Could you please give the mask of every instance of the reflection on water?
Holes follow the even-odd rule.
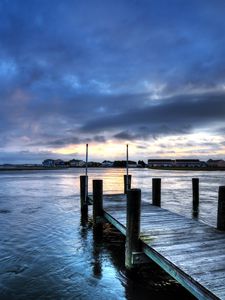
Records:
[[[173,280],[152,263],[147,266],[142,267],[134,274],[127,273],[124,267],[124,238],[108,224],[104,224],[102,234],[96,234],[92,227],[91,220],[80,220],[79,205],[79,175],[85,173],[80,169],[72,169],[68,170],[27,172],[0,172],[0,266],[0,299],[116,299],[163,299],[169,296],[173,299],[191,299],[190,295]],[[215,226],[216,217],[218,185],[224,185],[224,172],[179,172],[133,169],[131,172],[133,176],[133,187],[141,187],[145,201],[150,201],[151,195],[151,177],[162,177],[162,206],[192,218],[191,201],[191,177],[200,177],[200,198],[199,219]],[[104,193],[121,193],[123,189],[123,179],[124,169],[91,169],[89,175],[89,191],[91,192],[91,179],[104,179]]]
[[[93,259],[91,263],[92,267],[93,277],[101,279],[105,276],[107,271],[109,277],[110,276],[115,277],[120,283],[120,289],[112,284],[108,283],[108,288],[114,290],[115,294],[115,298],[112,295],[112,299],[143,299],[164,299],[167,297],[171,297],[171,299],[195,299],[168,275],[160,269],[157,265],[152,262],[137,268],[135,271],[127,271],[124,266],[125,262],[124,251],[125,239],[111,224],[104,224],[101,232],[98,227],[98,231],[93,230],[92,251],[93,255]],[[110,298],[110,295],[106,296],[101,295],[102,299]],[[123,290],[120,297],[121,289]]]

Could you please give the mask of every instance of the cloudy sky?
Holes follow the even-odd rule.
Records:
[[[40,162],[46,158],[84,158],[85,144],[89,143],[90,155],[93,160],[124,158],[126,142],[130,144],[130,154],[132,159],[193,157],[202,159],[215,158],[225,158],[225,1],[219,0],[103,0],[7,0],[0,0],[0,163],[13,162]]]

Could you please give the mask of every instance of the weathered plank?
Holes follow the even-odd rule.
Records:
[[[193,294],[199,299],[225,299],[225,232],[222,232],[205,224],[187,218],[155,206],[143,201],[142,203],[141,222],[141,240],[144,253],[158,264]],[[126,233],[126,195],[109,195],[104,197],[104,217],[125,235]]]

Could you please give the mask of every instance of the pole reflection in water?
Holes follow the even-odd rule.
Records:
[[[93,275],[98,278],[100,279],[102,276],[102,259],[101,255],[103,248],[102,250],[103,240],[103,228],[102,224],[96,224],[93,228],[93,252],[92,250],[93,256]]]
[[[195,211],[193,209],[192,214],[193,219],[194,219],[198,220],[199,214],[199,210]]]
[[[86,214],[82,214],[80,218],[80,224],[82,228],[83,226],[83,229],[85,229],[88,223],[88,215]]]

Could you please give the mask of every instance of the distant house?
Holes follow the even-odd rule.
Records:
[[[65,166],[65,162],[63,160],[59,159],[55,160],[51,159],[47,159],[43,161],[42,164],[44,167],[63,167]]]
[[[202,169],[203,168],[205,168],[209,165],[204,161],[200,161]]]
[[[147,167],[147,165],[143,160],[139,160],[137,166],[139,168],[143,168]]]
[[[148,167],[170,167],[174,166],[174,160],[168,159],[148,159]]]
[[[121,160],[123,161],[114,161],[113,166],[113,167],[126,168],[127,164],[127,161],[125,160]],[[134,161],[130,161],[129,159],[128,163],[128,167],[131,168],[135,168],[137,167],[137,163]]]
[[[187,167],[192,168],[199,167],[197,168],[201,167],[202,164],[203,163],[198,160],[200,159],[176,159],[175,162],[174,166],[177,167]]]
[[[60,167],[61,166],[65,166],[65,162],[63,160],[59,159],[58,159],[56,160],[55,161],[55,166]]]
[[[207,163],[209,167],[213,167],[218,168],[216,167],[220,168],[224,168],[225,166],[225,161],[223,160],[215,160],[209,159],[207,162]]]
[[[44,167],[55,167],[55,160],[51,159],[47,159],[43,161],[42,164]]]
[[[103,167],[112,167],[113,166],[113,162],[106,160],[104,160],[101,165]]]
[[[174,160],[170,159],[149,159],[148,162],[148,167],[168,167],[189,168],[199,168],[206,167],[207,165],[205,162],[201,161],[198,159],[178,159]]]
[[[69,161],[70,168],[71,167],[84,167],[85,166],[85,162],[83,160],[79,160],[73,159]]]
[[[92,161],[88,162],[88,167],[100,167],[101,165],[101,163],[99,162],[95,162]]]
[[[128,168],[137,168],[137,162],[133,161],[128,161]]]

